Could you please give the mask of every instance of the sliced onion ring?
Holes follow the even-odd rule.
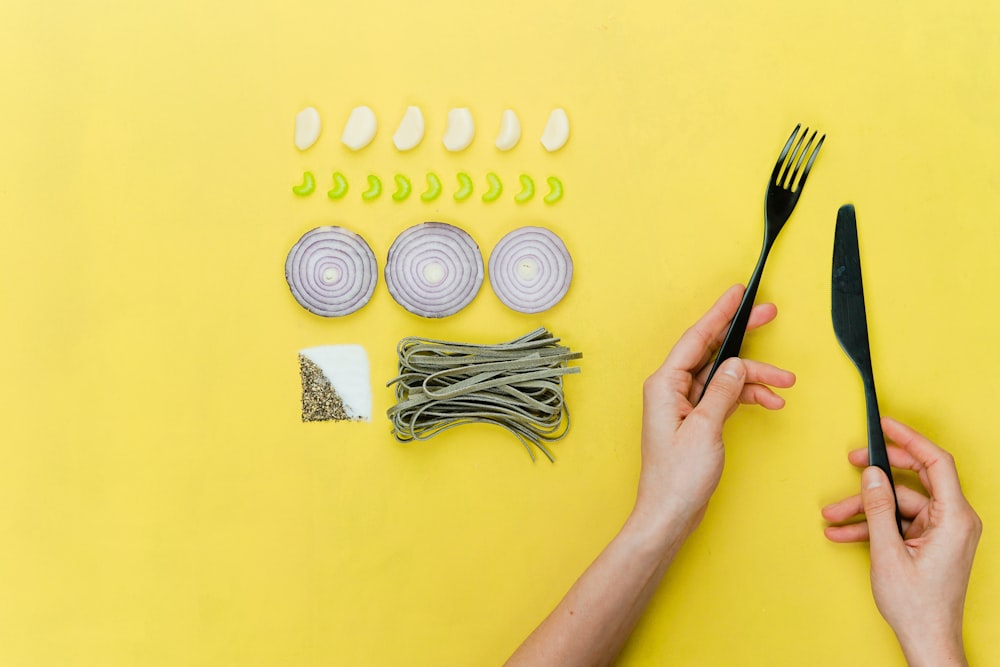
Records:
[[[511,309],[522,313],[531,314],[548,310],[561,300],[569,289],[573,272],[573,263],[564,243],[557,235],[544,227],[526,226],[511,231],[498,242],[489,259],[489,274],[491,286],[500,300]]]
[[[306,310],[324,317],[338,317],[353,313],[368,303],[374,291],[378,275],[376,258],[370,247],[361,236],[342,227],[332,226],[316,227],[304,234],[288,253],[285,266],[286,279],[293,296]]]
[[[479,247],[468,233],[450,224],[438,222],[425,222],[406,229],[395,240],[389,250],[385,271],[386,284],[392,297],[409,312],[428,318],[439,318],[451,315],[461,310],[475,298],[484,280],[484,266]]]

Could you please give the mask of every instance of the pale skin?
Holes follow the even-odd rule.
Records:
[[[700,523],[721,477],[724,463],[723,425],[740,404],[757,405],[773,411],[784,407],[784,401],[772,388],[789,388],[796,382],[793,373],[759,361],[735,358],[725,361],[698,402],[710,364],[743,295],[742,285],[729,288],[702,318],[684,333],[661,366],[646,381],[643,388],[642,463],[635,504],[623,527],[558,604],[509,659],[508,665],[607,665],[615,660],[682,545]],[[962,608],[981,523],[962,495],[951,456],[903,425],[886,419],[885,434],[898,444],[890,448],[891,465],[916,470],[931,498],[897,486],[907,537],[905,544],[896,531],[891,492],[877,467],[864,470],[862,493],[824,508],[824,516],[832,522],[856,522],[827,528],[827,538],[839,542],[871,540],[873,592],[880,611],[893,628],[911,665],[965,665],[961,641]],[[748,329],[756,329],[772,321],[778,312],[772,303],[754,306]],[[850,453],[851,462],[863,467],[867,462],[864,450]],[[882,485],[876,485],[872,470],[881,475]],[[857,521],[867,513],[868,521]]]
[[[646,380],[643,394],[642,465],[636,503],[623,528],[573,586],[553,612],[538,627],[510,659],[508,665],[605,665],[614,661],[684,541],[699,524],[721,476],[724,460],[722,425],[740,403],[760,405],[769,409],[780,409],[785,403],[770,387],[790,387],[795,379],[791,373],[764,363],[736,358],[725,361],[696,408],[712,359],[739,304],[744,288],[735,285],[679,340],[661,367]],[[777,312],[772,303],[755,306],[748,328],[757,328],[773,320]]]
[[[876,467],[867,467],[867,450],[861,449],[849,452],[850,463],[862,468],[862,492],[823,508],[823,517],[836,524],[825,529],[826,537],[835,542],[870,541],[872,590],[879,611],[894,631],[909,665],[967,665],[962,634],[963,609],[975,552],[982,530],[982,522],[963,494],[953,457],[913,429],[893,419],[882,418],[884,434],[895,444],[887,447],[891,466],[916,472],[927,495],[898,484],[896,488],[905,537],[900,537],[895,521],[891,489],[884,473]],[[865,521],[842,524],[863,517]]]

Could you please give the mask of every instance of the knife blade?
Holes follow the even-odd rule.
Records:
[[[895,489],[881,426],[873,373],[866,315],[855,209],[853,205],[847,203],[838,210],[833,251],[831,312],[835,334],[842,348],[855,365],[862,378],[866,403],[869,464],[879,467],[888,477],[895,498]],[[896,506],[896,520],[901,536],[903,530],[897,501]]]

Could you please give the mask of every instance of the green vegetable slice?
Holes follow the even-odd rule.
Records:
[[[555,176],[551,176],[546,180],[550,188],[550,192],[544,196],[544,201],[545,203],[550,205],[555,203],[561,199],[563,195],[563,186],[561,181]]]
[[[366,201],[372,201],[380,196],[382,191],[382,185],[381,180],[374,174],[368,176],[369,189],[362,193],[362,198]]]
[[[426,177],[428,188],[425,192],[420,195],[421,199],[426,202],[432,201],[440,195],[442,191],[442,184],[439,177],[434,172],[429,172]]]
[[[347,193],[349,188],[346,177],[340,172],[334,172],[333,179],[334,187],[327,192],[328,197],[331,199],[342,199]]]
[[[456,201],[463,201],[469,198],[473,191],[473,182],[471,177],[467,173],[461,172],[456,175],[460,186],[453,196]]]
[[[401,174],[396,174],[394,178],[397,188],[391,197],[395,201],[403,201],[411,194],[411,184],[408,178]]]
[[[482,201],[488,203],[494,202],[501,196],[503,189],[502,183],[499,177],[494,172],[489,172],[486,177],[489,188],[487,192],[482,195]]]
[[[534,182],[530,176],[526,174],[521,174],[519,178],[522,188],[520,192],[515,197],[515,201],[520,204],[528,201],[535,195],[535,187]]]
[[[315,189],[315,178],[312,172],[306,170],[303,175],[303,180],[301,184],[293,186],[292,189],[293,193],[298,196],[309,196]]]

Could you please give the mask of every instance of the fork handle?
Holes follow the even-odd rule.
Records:
[[[727,334],[706,379],[699,401],[703,398],[711,381],[721,364],[727,359],[738,355],[745,335],[767,257],[773,244],[773,239],[765,242],[755,268],[746,288],[743,298],[733,319],[730,324]]]

